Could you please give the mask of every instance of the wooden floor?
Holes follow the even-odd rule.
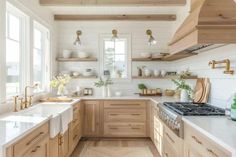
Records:
[[[71,157],[160,157],[156,149],[151,140],[147,139],[82,139],[73,153]]]

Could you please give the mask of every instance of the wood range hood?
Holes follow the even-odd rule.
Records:
[[[180,27],[175,34],[170,44],[169,43],[170,49],[170,54],[164,57],[164,59],[169,61],[176,60],[194,55],[196,55],[200,52],[227,44],[236,43],[236,3],[232,0],[191,0],[191,10],[188,16]]]

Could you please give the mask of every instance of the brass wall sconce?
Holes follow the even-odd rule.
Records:
[[[118,31],[114,29],[112,31],[112,38],[110,38],[114,41],[118,39]]]
[[[213,60],[209,62],[209,67],[210,65],[212,69],[221,68],[225,68],[224,74],[229,74],[233,75],[234,74],[234,70],[231,70],[230,61],[229,59],[224,59],[226,60],[217,61]],[[216,67],[217,64],[227,64],[225,66],[221,67]]]
[[[82,35],[82,31],[78,30],[76,33],[77,36],[75,41],[74,44],[76,46],[80,46],[81,44],[80,36]]]
[[[149,37],[148,43],[150,46],[153,45],[157,44],[157,42],[153,36],[152,37],[152,32],[149,28],[146,32],[146,33]]]

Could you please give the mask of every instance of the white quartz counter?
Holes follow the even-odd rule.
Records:
[[[236,123],[230,120],[225,117],[209,117],[193,116],[195,117],[189,116],[185,116],[187,117],[183,117],[184,122],[190,125],[214,141],[235,154],[233,157],[236,157],[236,138],[235,140],[236,134]],[[4,117],[3,116],[0,120],[0,157],[2,157],[2,154],[5,148],[19,139],[36,128],[50,119],[50,117],[39,117],[35,119],[35,121],[22,122],[18,120],[7,121],[3,121]],[[71,102],[67,103],[40,103],[43,104],[63,104],[72,105],[82,100],[150,100],[158,104],[165,102],[174,102],[179,100],[172,97],[165,97],[167,96],[159,97],[141,97],[137,95],[132,96],[112,97],[103,98],[105,97],[93,96],[83,97],[75,99]]]
[[[48,121],[50,117],[34,117],[16,116],[10,116],[6,118],[8,119],[4,119],[4,117],[0,119],[0,157],[4,157],[6,148],[10,146],[10,145],[14,143],[18,140],[22,138],[29,133],[43,124],[44,124]]]
[[[202,117],[200,116],[185,116],[184,118],[183,116],[183,121],[191,126],[220,145],[228,150],[233,153],[233,157],[236,157],[236,122],[231,120],[224,116],[223,117],[219,116],[215,117],[207,116]]]

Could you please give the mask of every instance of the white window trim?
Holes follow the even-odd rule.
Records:
[[[27,54],[29,53],[27,47],[29,47],[28,41],[29,31],[27,25],[28,27],[29,21],[29,16],[28,16],[17,8],[18,7],[15,7],[11,4],[8,2],[6,2],[6,8],[5,15],[6,17],[6,12],[15,16],[19,18],[21,23],[20,24],[20,33],[21,31],[20,38],[20,70],[24,73],[20,73],[19,78],[20,76],[19,84],[20,82],[20,90],[18,94],[22,94],[24,92],[24,88],[23,88],[27,83],[27,72],[26,68],[28,61],[29,57],[28,59]],[[2,98],[3,100],[3,102],[7,102],[13,99],[12,98],[12,97],[6,95],[6,81],[7,80],[3,81],[4,93]],[[6,79],[7,74],[6,67],[6,50],[5,48],[4,54],[4,58],[5,62],[4,63],[4,67],[5,71],[4,71],[3,75]],[[8,33],[9,32],[5,32],[4,34]],[[5,37],[5,42],[6,40],[6,35]],[[4,19],[6,19],[5,17]],[[6,28],[5,29],[6,31]],[[6,46],[6,43],[5,44]]]
[[[43,39],[41,40],[45,41],[42,43],[42,52],[44,52],[43,57],[43,69],[45,72],[43,78],[43,85],[42,90],[41,90],[38,92],[34,92],[34,94],[39,94],[37,95],[43,94],[49,92],[49,88],[45,85],[49,84],[50,80],[50,76],[49,78],[51,72],[50,67],[51,66],[50,59],[51,58],[50,54],[51,50],[51,47],[50,42],[51,44],[50,35],[50,30],[43,25],[39,22],[35,20],[33,21],[32,34],[32,45],[31,50],[33,53],[34,47],[34,30],[35,28],[42,32],[43,34]],[[33,65],[34,63],[33,54],[32,52],[31,59],[31,65],[32,65],[30,70],[31,72],[31,84],[35,83],[34,82]],[[48,44],[47,46],[46,40],[48,40]]]
[[[118,78],[112,79],[114,83],[128,83],[132,81],[132,74],[131,70],[132,66],[131,57],[131,44],[132,46],[131,39],[131,34],[118,34],[119,39],[120,38],[124,38],[127,39],[127,64],[126,62],[127,66],[127,78]],[[100,52],[99,50],[100,66],[100,76],[103,76],[104,68],[104,52],[103,39],[106,38],[110,39],[112,36],[112,34],[100,34],[99,37],[99,48]]]

